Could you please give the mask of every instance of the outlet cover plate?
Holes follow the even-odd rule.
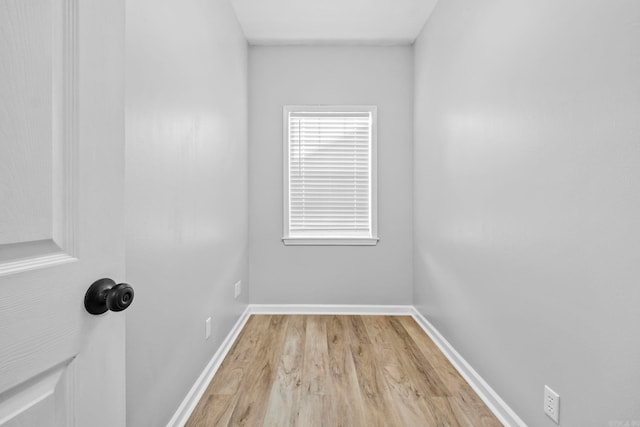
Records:
[[[237,299],[240,295],[242,291],[242,282],[241,280],[237,282],[236,282],[234,286],[234,298]]]
[[[545,385],[544,392],[544,410],[545,414],[551,418],[556,424],[559,424],[559,404],[560,396],[550,388]]]
[[[208,317],[205,321],[205,339],[209,339],[209,338],[211,335],[211,317]]]

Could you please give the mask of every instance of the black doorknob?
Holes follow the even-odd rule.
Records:
[[[84,303],[86,310],[90,313],[96,315],[104,313],[109,310],[117,312],[124,310],[130,306],[134,297],[134,289],[128,284],[124,283],[116,284],[112,279],[104,278],[94,282],[89,288],[85,294]]]

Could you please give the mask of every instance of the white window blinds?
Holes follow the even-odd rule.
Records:
[[[374,113],[370,110],[356,111],[341,111],[337,106],[334,111],[327,108],[323,111],[288,111],[286,119],[288,138],[287,148],[288,210],[288,237],[331,238],[373,238],[372,204],[373,128]]]

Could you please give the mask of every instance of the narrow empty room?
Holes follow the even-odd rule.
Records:
[[[390,426],[407,427],[640,427],[640,2],[636,0],[1,0],[0,13],[0,427]]]

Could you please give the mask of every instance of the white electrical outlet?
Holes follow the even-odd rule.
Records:
[[[547,386],[545,384],[544,393],[544,413],[559,425],[559,404],[560,396],[555,392]]]
[[[205,339],[207,339],[210,337],[211,333],[211,317],[208,317],[205,321]]]
[[[234,298],[237,299],[240,295],[242,291],[242,284],[241,280],[237,282],[236,282],[234,286]]]

